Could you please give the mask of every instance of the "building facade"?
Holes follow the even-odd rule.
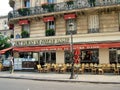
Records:
[[[0,33],[6,36],[11,37],[9,36],[13,35],[13,28],[9,28],[8,23],[8,16],[7,15],[5,16],[0,16]]]
[[[33,58],[40,63],[71,63],[70,58],[70,51],[71,37],[70,33],[72,33],[73,41],[73,51],[77,50],[76,49],[80,51],[80,63],[116,63],[120,62],[120,7],[120,0],[9,0],[14,2],[14,8],[13,6],[14,11],[9,12],[8,16],[9,20],[9,24],[15,25],[14,26],[14,57],[17,58],[29,58],[29,57]]]

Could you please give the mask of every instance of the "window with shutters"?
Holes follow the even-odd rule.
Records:
[[[99,16],[97,15],[91,15],[89,16],[88,17],[88,33],[98,33],[99,31]]]

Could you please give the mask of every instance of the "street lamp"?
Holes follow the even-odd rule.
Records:
[[[73,25],[75,24],[71,23],[70,22],[69,27],[70,39],[71,39],[70,46],[70,60],[72,65],[71,68],[71,74],[70,79],[74,79],[75,78],[74,71],[74,66],[73,53]]]

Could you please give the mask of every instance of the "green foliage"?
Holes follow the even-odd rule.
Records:
[[[25,30],[24,29],[21,33],[22,38],[28,38],[29,37],[29,33]]]
[[[30,9],[28,8],[22,8],[18,9],[18,11],[21,16],[25,16],[30,14]]]
[[[0,50],[11,47],[12,44],[9,42],[8,43],[9,38],[7,37],[2,36],[4,35],[0,35]]]
[[[55,30],[53,29],[49,29],[47,30],[46,31],[46,36],[54,36],[55,34]]]
[[[71,0],[66,2],[68,6],[69,5],[72,5],[73,3],[73,1]]]
[[[47,9],[49,12],[53,12],[54,10],[54,4],[43,4],[42,7],[43,9]]]

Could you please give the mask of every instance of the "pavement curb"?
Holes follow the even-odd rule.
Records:
[[[18,77],[6,76],[0,76],[0,78],[4,78],[15,79],[23,79],[30,80],[43,81],[56,82],[64,82],[77,83],[88,83],[101,84],[120,84],[120,82],[104,82],[98,81],[100,82],[94,81],[78,81],[74,79],[65,79],[67,80],[59,79],[47,79],[33,78],[22,77]]]

